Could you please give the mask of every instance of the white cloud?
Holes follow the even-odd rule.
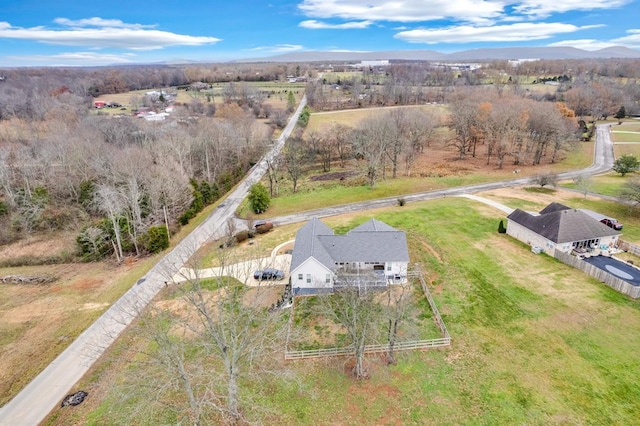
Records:
[[[113,48],[137,50],[151,50],[160,49],[171,46],[194,46],[218,43],[220,39],[212,37],[193,36],[179,34],[153,29],[146,29],[138,24],[125,24],[118,20],[103,20],[99,18],[91,18],[87,20],[71,21],[64,18],[59,18],[55,21],[63,23],[70,28],[63,28],[49,29],[42,27],[21,28],[12,26],[6,22],[0,23],[0,38],[30,40],[48,44],[97,48]]]
[[[136,55],[131,53],[119,54],[103,54],[95,52],[71,52],[52,55],[40,55],[8,56],[3,59],[21,64],[38,63],[40,64],[45,63],[51,66],[94,66],[132,63]]]
[[[315,20],[308,20],[300,22],[299,26],[304,28],[313,29],[364,29],[369,27],[373,22],[371,21],[349,22],[344,23],[340,24],[331,24],[325,23]]]
[[[589,51],[593,51],[615,46],[617,44],[611,42],[595,40],[596,39],[579,39],[575,40],[566,40],[549,44],[548,46],[555,47],[574,47],[580,49]]]
[[[304,0],[298,6],[300,11],[311,18],[399,22],[407,23],[440,20],[448,20],[479,25],[489,25],[501,21],[512,22],[532,20],[566,12],[611,9],[618,8],[634,0],[470,0],[381,0]]]
[[[556,13],[564,13],[572,11],[584,11],[604,9],[613,9],[625,5],[633,0],[560,0],[524,0],[514,4],[514,9],[517,13],[533,17],[541,18],[549,16]]]
[[[610,40],[610,42],[616,45],[624,45],[630,48],[640,49],[640,29],[632,29],[626,31],[628,35],[618,38]]]
[[[279,52],[287,52],[298,51],[303,49],[303,45],[285,44],[279,44],[272,46],[262,46],[250,49],[252,51],[258,51]]]
[[[155,27],[155,25],[129,24],[116,19],[104,19],[96,17],[77,20],[72,20],[65,18],[58,18],[54,19],[54,22],[60,25],[72,27],[98,27],[121,28],[127,28],[138,29]]]
[[[393,37],[412,43],[423,43],[427,44],[448,43],[491,42],[506,42],[523,41],[545,39],[560,34],[575,32],[588,27],[578,27],[570,24],[554,23],[514,23],[516,24],[479,27],[464,25],[438,29],[421,29],[399,32]]]
[[[297,6],[302,12],[311,17],[324,19],[335,18],[374,21],[413,22],[429,21],[450,18],[468,21],[473,21],[499,17],[502,13],[505,2],[500,0],[432,0],[427,3],[423,0],[305,0]]]

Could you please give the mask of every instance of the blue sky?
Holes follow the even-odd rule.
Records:
[[[448,52],[487,47],[542,46],[572,46],[588,50],[620,45],[640,50],[640,0],[296,0],[271,1],[243,0],[149,0],[145,1],[73,0],[1,0],[0,5],[0,66],[82,66],[148,63],[164,61],[187,60],[215,62],[269,56],[292,51],[366,51],[427,49]]]

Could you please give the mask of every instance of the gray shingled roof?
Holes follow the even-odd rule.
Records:
[[[560,207],[567,207],[557,203],[552,203],[540,212],[540,215],[535,216],[521,210],[517,209],[506,218],[511,220],[556,243],[564,243],[577,241],[581,241],[618,235],[621,233],[610,228],[583,212],[579,210],[568,208],[563,209]]]
[[[292,255],[291,270],[295,269],[310,257],[314,257],[324,265],[333,270],[334,263],[331,257],[317,239],[318,236],[325,235],[334,235],[334,231],[317,218],[313,218],[300,228],[296,234],[295,243]]]
[[[396,229],[385,223],[374,219],[368,221],[349,231],[349,233],[362,232],[383,231],[400,232],[396,230]]]
[[[295,269],[310,257],[313,257],[331,270],[335,269],[335,263],[346,262],[366,262],[409,261],[406,234],[382,222],[373,219],[361,225],[344,235],[335,235],[331,229],[316,218],[314,218],[300,229],[297,233],[292,257],[291,270]]]

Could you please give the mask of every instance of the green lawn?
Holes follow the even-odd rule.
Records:
[[[407,233],[412,263],[419,262],[428,278],[432,292],[452,337],[452,345],[449,349],[404,353],[396,366],[386,366],[380,358],[369,357],[370,379],[359,383],[344,373],[346,358],[283,363],[279,372],[245,383],[246,416],[249,422],[259,424],[329,425],[334,424],[634,424],[640,416],[640,385],[636,379],[640,357],[640,305],[579,272],[545,255],[535,255],[524,245],[496,231],[502,214],[470,200],[456,198],[439,200],[386,209],[373,216]],[[98,424],[179,422],[169,411],[156,411],[153,418],[144,417],[142,407],[153,395],[144,396],[144,388],[135,398],[123,399],[118,396],[122,389],[113,377],[125,380],[130,374],[124,369],[121,373],[108,375],[101,386],[92,378],[85,379],[98,401],[93,400],[64,413],[60,411],[48,424]],[[332,218],[331,227],[339,223],[346,230],[369,219],[372,215],[364,213],[358,217]],[[129,362],[112,357],[111,362]]]
[[[612,131],[611,134],[612,140],[615,142],[636,142],[640,143],[640,132],[632,132],[634,133],[623,131]]]

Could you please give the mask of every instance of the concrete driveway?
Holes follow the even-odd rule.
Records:
[[[209,278],[227,276],[233,277],[248,286],[266,285],[281,285],[288,282],[289,277],[288,273],[292,257],[289,253],[266,258],[256,259],[220,267],[202,269],[182,268],[179,271],[172,279],[174,283],[178,284],[191,279],[201,278]],[[281,270],[285,272],[285,277],[283,280],[268,281],[258,281],[253,278],[253,272],[257,270],[261,270],[266,268],[273,268]]]

